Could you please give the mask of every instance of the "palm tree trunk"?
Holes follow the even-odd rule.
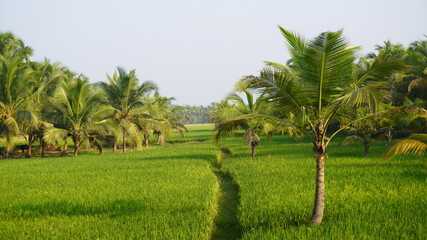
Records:
[[[62,155],[68,155],[68,136],[64,138],[64,146],[62,150]]]
[[[41,155],[42,157],[46,157],[46,143],[42,135],[41,140],[41,145],[40,143],[41,147]]]
[[[148,147],[149,145],[149,137],[150,137],[148,133],[144,133],[144,141],[145,147]]]
[[[162,146],[164,146],[165,142],[165,139],[163,134],[161,132],[159,135],[159,144]]]
[[[74,154],[72,155],[77,156],[78,156],[79,147],[79,143],[75,143],[74,148]]]
[[[42,150],[43,136],[41,135],[39,135],[39,152],[42,152]]]
[[[126,152],[126,132],[123,132],[123,152]]]
[[[117,148],[116,138],[115,140],[114,138],[114,143],[112,148],[112,152],[115,153]]]
[[[323,139],[324,127],[322,121],[317,123],[315,128],[316,134],[316,138],[313,142],[314,146],[313,150],[316,161],[316,186],[314,202],[314,206],[311,218],[311,223],[315,225],[320,225],[323,219],[325,200],[324,202],[325,194],[324,167],[326,152],[326,148]]]
[[[370,145],[369,147],[369,142],[365,141],[364,144],[364,148],[365,152],[364,150],[365,156],[366,158],[369,154],[369,149]]]
[[[251,143],[252,153],[251,155],[253,159],[256,155],[256,147],[257,145],[253,143]]]
[[[392,133],[392,128],[389,128],[389,129],[386,134],[386,140],[387,138],[386,146],[389,147],[391,146],[392,136],[393,136]]]
[[[157,135],[156,143],[159,144],[160,144],[160,132],[158,131],[156,131],[153,133]]]
[[[26,156],[27,158],[31,158],[32,156],[32,151],[33,135],[31,134],[29,134],[28,139],[28,148]]]
[[[77,156],[78,156],[78,154],[80,147],[80,140],[79,136],[75,136],[73,137],[74,147],[74,154],[72,155]]]
[[[101,154],[102,156],[103,152],[103,148],[102,144],[98,143],[97,142],[97,147],[100,155]]]
[[[324,167],[325,155],[323,154],[319,154],[315,153],[316,163],[317,167],[316,168],[316,188],[315,195],[314,206],[311,219],[311,222],[316,225],[320,225],[322,223],[324,210],[325,185],[324,178]]]
[[[11,152],[12,150],[13,152],[13,137],[9,136],[11,135],[6,135],[6,142],[5,147],[4,158],[8,158]]]

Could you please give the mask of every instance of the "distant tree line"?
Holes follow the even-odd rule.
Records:
[[[214,110],[217,104],[218,103],[211,103],[210,105],[206,106],[194,106],[186,105],[182,107],[184,108],[176,113],[183,115],[184,115],[188,117],[187,119],[182,119],[180,122],[184,124],[201,124],[212,123],[212,121],[210,115],[209,116],[210,111]]]

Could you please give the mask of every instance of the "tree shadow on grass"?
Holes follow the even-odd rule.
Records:
[[[49,202],[37,204],[28,204],[2,210],[2,212],[11,217],[23,218],[33,218],[53,216],[83,216],[104,215],[108,215],[112,218],[124,216],[134,215],[142,211],[146,210],[146,208],[142,203],[142,201],[130,200],[117,200],[109,203],[94,206],[92,205],[87,205],[76,203],[72,203],[65,201],[53,202]]]
[[[146,157],[142,157],[138,159],[134,159],[136,160],[147,161],[152,161],[171,160],[205,160],[209,162],[215,161],[216,157],[215,155],[211,154],[192,154],[182,155],[183,154],[179,155],[162,156]]]

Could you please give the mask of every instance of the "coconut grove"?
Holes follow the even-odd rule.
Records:
[[[427,131],[427,40],[417,40],[406,46],[388,41],[376,46],[376,51],[358,58],[360,47],[349,42],[343,31],[323,32],[310,39],[279,26],[277,38],[282,35],[291,58],[284,63],[266,61],[257,75],[242,76],[234,85],[234,90],[221,101],[204,108],[204,115],[211,124],[190,124],[198,107],[176,105],[173,96],[163,96],[154,81],[140,81],[138,70],[114,69],[101,81],[93,81],[61,64],[45,59],[42,63],[31,60],[32,49],[11,32],[0,33],[0,187],[0,235],[6,239],[324,239],[422,239],[427,233],[426,166]]]

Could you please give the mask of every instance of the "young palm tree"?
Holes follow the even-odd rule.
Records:
[[[371,113],[369,113],[368,109],[362,107],[354,109],[355,113],[354,118],[357,119],[364,119],[360,121],[357,121],[347,129],[346,130],[350,135],[346,137],[341,141],[340,145],[345,145],[354,142],[362,142],[364,149],[364,153],[365,157],[369,156],[369,150],[371,142],[380,134],[380,130],[377,123],[381,120],[378,118],[364,118]],[[347,120],[343,120],[344,125]],[[351,121],[355,119],[350,119],[349,119]]]
[[[140,132],[138,128],[137,122],[147,114],[145,106],[144,96],[152,91],[157,89],[156,85],[150,81],[146,81],[139,85],[139,81],[135,74],[135,70],[131,70],[128,74],[123,68],[118,67],[117,70],[112,77],[108,75],[108,83],[103,82],[99,83],[102,88],[105,92],[111,105],[115,110],[115,114],[114,118],[121,130],[123,141],[123,152],[126,152],[126,146],[127,138],[129,135],[133,144],[140,148],[142,144],[141,141]]]
[[[55,92],[54,96],[50,98],[50,105],[47,107],[49,112],[56,121],[64,124],[65,131],[57,128],[52,127],[46,131],[46,138],[51,140],[53,136],[63,135],[70,135],[74,143],[74,156],[77,156],[82,142],[87,139],[92,139],[101,134],[111,134],[114,129],[114,124],[109,120],[113,112],[112,107],[105,104],[106,100],[103,91],[88,83],[89,82],[80,76],[76,79],[62,82]]]
[[[313,151],[316,162],[316,187],[313,210],[311,220],[312,224],[321,224],[323,218],[324,208],[325,179],[324,170],[327,147],[335,135],[361,119],[354,118],[351,122],[330,133],[330,124],[337,119],[350,116],[355,113],[350,109],[361,106],[368,108],[373,113],[363,118],[373,117],[378,105],[386,95],[387,84],[383,81],[397,71],[403,70],[405,66],[401,61],[386,55],[382,55],[376,58],[368,70],[362,74],[354,73],[355,51],[359,48],[350,45],[342,36],[342,31],[322,33],[312,40],[308,41],[296,34],[279,27],[289,47],[292,63],[291,67],[275,63],[267,63],[270,67],[262,70],[260,76],[248,76],[242,79],[236,86],[236,90],[254,89],[260,91],[275,109],[281,112],[281,117],[261,115],[246,115],[247,119],[254,118],[261,119],[279,126],[285,126],[297,128],[311,138],[313,145]],[[301,126],[288,120],[291,114],[306,119],[310,127]]]
[[[251,156],[256,157],[256,148],[260,142],[259,132],[264,130],[266,134],[270,134],[272,130],[271,125],[262,121],[258,121],[258,119],[248,119],[243,117],[249,114],[259,115],[264,114],[269,114],[268,105],[266,101],[262,97],[258,97],[255,101],[253,94],[248,91],[244,91],[246,101],[235,93],[231,93],[226,97],[225,102],[229,104],[219,105],[219,108],[211,112],[215,120],[217,132],[215,136],[215,140],[218,141],[224,136],[230,134],[233,130],[242,129],[246,130],[245,137],[251,150]]]
[[[165,141],[165,137],[168,137],[173,130],[178,130],[182,136],[184,131],[186,132],[189,130],[180,121],[189,118],[185,115],[181,115],[177,113],[185,108],[181,106],[176,106],[171,103],[176,99],[172,97],[165,97],[161,96],[157,91],[153,97],[148,100],[149,104],[148,110],[150,115],[153,119],[144,119],[139,125],[145,134],[148,130],[152,130],[157,136],[157,144],[164,145]],[[143,126],[147,126],[146,121],[149,120],[150,126],[151,124],[151,129],[144,128]],[[147,137],[145,137],[146,146],[147,144]]]

